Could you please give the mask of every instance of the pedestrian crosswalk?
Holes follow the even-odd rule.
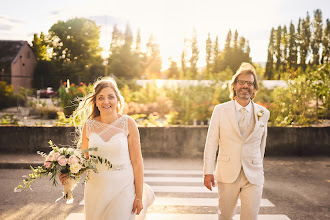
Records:
[[[152,170],[150,169],[145,171],[144,181],[151,186],[156,196],[154,203],[149,208],[147,214],[147,220],[154,220],[214,220],[218,219],[217,210],[217,206],[218,202],[217,197],[217,187],[213,187],[213,191],[210,191],[203,186],[202,170]],[[257,215],[259,220],[290,220],[285,214],[263,214],[265,213]],[[71,213],[65,220],[73,220],[84,219],[83,213]],[[261,202],[261,207],[274,208],[275,206],[269,199],[263,198]],[[240,215],[236,213],[234,220],[240,219]],[[84,200],[78,204],[84,206]],[[240,206],[240,199],[237,205]]]

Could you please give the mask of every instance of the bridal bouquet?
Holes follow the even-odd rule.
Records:
[[[60,173],[64,174],[68,174],[69,177],[66,182],[67,182],[64,186],[63,196],[56,200],[56,202],[63,198],[67,199],[67,204],[72,203],[73,201],[73,196],[72,192],[75,187],[77,183],[81,178],[81,176],[85,171],[90,170],[97,172],[96,165],[98,163],[104,163],[109,169],[113,166],[108,160],[93,156],[94,155],[89,155],[89,158],[86,158],[85,153],[92,151],[97,151],[97,148],[90,148],[82,151],[68,147],[58,147],[50,141],[49,142],[50,146],[53,150],[48,154],[42,152],[38,152],[38,154],[45,158],[44,164],[35,168],[31,166],[32,172],[29,177],[24,179],[23,182],[24,185],[20,185],[14,189],[15,192],[19,192],[27,187],[29,187],[32,191],[31,185],[37,178],[41,178],[45,176],[50,176],[50,180],[52,180],[55,187],[58,184],[56,180],[56,176]],[[89,180],[87,176],[84,183]]]

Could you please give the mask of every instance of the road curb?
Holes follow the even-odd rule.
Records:
[[[0,163],[0,169],[30,169],[30,166],[35,167],[43,165],[43,163]]]

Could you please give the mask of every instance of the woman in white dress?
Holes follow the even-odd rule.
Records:
[[[143,219],[146,213],[146,208],[154,200],[154,195],[150,188],[145,184],[143,184],[143,163],[140,144],[140,139],[139,132],[134,119],[126,115],[120,114],[124,103],[124,100],[119,91],[115,81],[111,78],[103,78],[95,83],[93,93],[86,98],[80,105],[78,111],[86,111],[88,117],[82,131],[81,146],[81,150],[97,147],[98,151],[90,151],[90,154],[96,156],[109,160],[113,166],[110,170],[103,164],[97,164],[98,173],[90,172],[88,174],[89,179],[85,186],[84,196],[85,206],[85,220],[120,220]],[[65,183],[67,177],[64,173],[60,175],[61,184]],[[141,213],[141,216],[137,216]]]

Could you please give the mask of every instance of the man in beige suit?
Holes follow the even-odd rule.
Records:
[[[208,132],[204,153],[204,185],[211,190],[217,180],[219,196],[219,219],[223,220],[232,219],[236,211],[236,206],[239,196],[241,200],[241,219],[246,220],[252,220],[257,219],[261,200],[264,180],[263,163],[267,133],[267,123],[270,114],[268,110],[252,101],[258,89],[258,84],[255,69],[250,63],[243,63],[233,77],[230,88],[232,101],[227,102],[216,106],[213,112]],[[216,152],[219,149],[215,171],[214,171]]]

